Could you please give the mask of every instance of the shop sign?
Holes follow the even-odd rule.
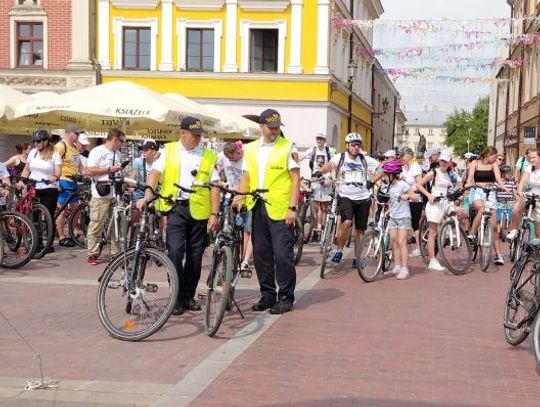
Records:
[[[524,128],[524,144],[533,145],[537,144],[536,143],[536,127],[532,126],[527,126],[525,127]]]

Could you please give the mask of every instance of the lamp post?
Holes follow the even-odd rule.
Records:
[[[471,127],[469,127],[468,132],[467,146],[467,150],[468,154],[470,152],[471,130],[472,130]]]
[[[352,104],[353,88],[353,84],[355,79],[357,68],[358,67],[357,63],[354,59],[350,59],[348,67],[348,82],[347,80],[349,92],[348,105],[348,119],[347,132],[350,133],[352,129]]]

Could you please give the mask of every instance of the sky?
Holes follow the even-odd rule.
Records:
[[[380,20],[423,19],[464,19],[510,17],[510,8],[505,0],[381,0],[385,11]],[[394,82],[402,98],[402,105],[406,111],[424,110],[425,106],[436,107],[443,111],[451,111],[457,108],[471,109],[479,97],[489,93],[489,85],[456,83],[424,78],[415,79],[409,78],[400,78]],[[482,77],[493,76],[488,67],[480,71],[474,70],[461,71],[452,69],[445,59],[450,56],[457,56],[473,58],[481,63],[502,56],[500,44],[493,43],[471,51],[453,51],[442,47],[428,58],[403,58],[384,56],[377,57],[384,68],[413,68],[425,66],[444,66],[450,69],[436,75]],[[494,38],[468,39],[463,35],[453,32],[425,34],[406,34],[401,31],[391,32],[376,29],[374,33],[374,48],[388,49],[397,47],[432,46],[441,46],[475,41],[486,42]],[[495,26],[486,27],[486,31],[492,31]]]

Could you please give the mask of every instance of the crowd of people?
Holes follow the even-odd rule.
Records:
[[[207,183],[216,184],[226,181],[229,188],[244,192],[263,189],[265,201],[236,196],[234,206],[248,208],[241,216],[244,229],[244,247],[241,269],[247,270],[253,262],[260,287],[261,299],[251,307],[255,310],[280,314],[293,310],[296,275],[294,260],[294,227],[301,188],[300,162],[308,161],[312,177],[314,241],[320,238],[332,192],[339,194],[339,225],[336,236],[336,250],[331,260],[336,265],[342,262],[344,247],[353,227],[355,244],[359,244],[367,228],[373,206],[374,189],[389,196],[388,227],[392,244],[394,267],[389,273],[399,280],[409,279],[408,258],[421,255],[418,245],[409,253],[408,244],[419,245],[420,220],[425,215],[429,230],[427,248],[429,259],[428,270],[445,271],[436,256],[435,239],[445,208],[436,198],[459,189],[467,189],[457,214],[468,234],[468,239],[474,241],[484,207],[491,208],[494,218],[500,217],[502,205],[512,201],[512,227],[507,239],[514,239],[524,208],[524,193],[528,190],[540,196],[540,159],[536,150],[530,149],[511,169],[494,147],[488,147],[478,155],[467,153],[463,158],[466,166],[460,170],[449,150],[431,148],[422,156],[408,148],[369,155],[364,149],[362,136],[356,132],[345,136],[345,151],[340,153],[326,145],[326,135],[317,133],[313,147],[301,153],[281,131],[282,122],[279,112],[269,108],[258,116],[263,137],[245,145],[240,141],[228,141],[219,155],[202,145],[203,127],[200,120],[188,116],[181,121],[179,141],[166,144],[162,149],[152,138],[142,142],[141,156],[132,162],[129,175],[138,181],[139,187],[133,192],[138,210],[153,197],[152,190],[141,186],[148,185],[173,199],[175,204],[163,199],[157,200],[156,207],[166,218],[166,248],[180,278],[180,289],[173,315],[202,309],[194,296],[201,274],[201,265],[209,234],[217,230],[221,197],[218,188],[207,189],[194,186]],[[32,137],[32,144],[16,145],[17,153],[0,166],[0,175],[7,185],[14,180],[22,187],[19,175],[36,181],[36,195],[54,217],[56,209],[67,201],[73,210],[78,204],[74,175],[86,175],[91,181],[90,219],[87,236],[87,262],[91,265],[99,264],[99,238],[116,202],[114,182],[123,172],[126,163],[120,153],[127,136],[119,129],[111,129],[104,143],[88,151],[89,140],[82,129],[70,125],[61,141],[53,145],[52,136],[45,130],[37,130]],[[55,219],[59,246],[73,247],[75,243],[66,235],[64,214]],[[504,265],[504,257],[500,239],[493,239],[495,264]],[[540,206],[533,213],[538,236],[540,232]],[[111,251],[114,256],[121,249],[113,239]],[[9,193],[9,188],[0,191],[1,198],[5,200]],[[496,184],[497,190],[492,193],[485,189]],[[470,210],[477,211],[474,219],[469,216]],[[495,233],[500,225],[493,222]]]

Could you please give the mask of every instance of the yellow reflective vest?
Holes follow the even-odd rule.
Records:
[[[165,168],[162,177],[162,184],[160,192],[162,196],[170,197],[174,200],[177,197],[178,189],[173,183],[179,184],[181,167],[180,158],[180,142],[167,143],[165,147],[166,161]],[[211,212],[211,198],[209,189],[182,185],[187,188],[193,189],[196,192],[190,194],[189,203],[190,214],[194,219],[199,220],[209,219]],[[211,180],[211,176],[216,164],[217,159],[217,155],[212,151],[205,149],[202,156],[200,166],[194,180],[195,183],[209,183]],[[159,199],[156,204],[156,209],[165,212],[170,211],[172,208],[165,200]]]
[[[266,208],[269,217],[274,220],[285,220],[290,203],[292,188],[292,183],[288,167],[288,162],[292,147],[292,142],[282,137],[278,137],[270,155],[267,165],[264,178],[264,189],[268,190],[264,195],[267,201]],[[244,156],[249,176],[249,190],[252,191],[259,187],[258,160],[258,153],[261,139],[251,143],[246,146]],[[249,195],[246,199],[246,205],[248,209],[252,209],[256,203]]]

